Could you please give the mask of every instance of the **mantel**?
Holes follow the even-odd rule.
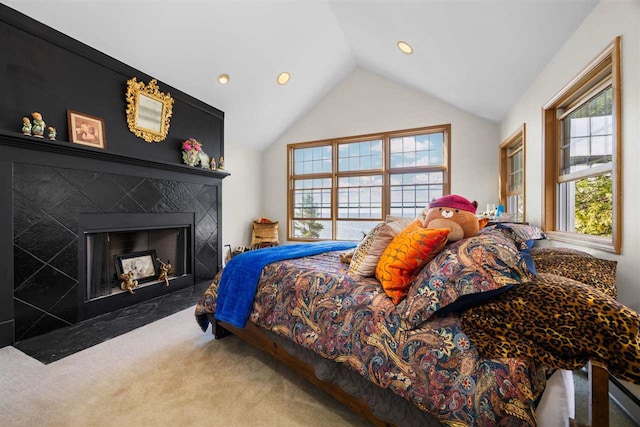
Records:
[[[189,166],[181,164],[151,160],[139,159],[112,153],[99,149],[79,145],[64,141],[54,141],[44,138],[38,138],[30,136],[26,136],[19,133],[0,130],[0,146],[7,146],[22,149],[54,153],[73,156],[80,158],[86,158],[120,163],[159,169],[189,174],[206,176],[223,179],[230,175],[227,171],[214,171],[202,168]]]

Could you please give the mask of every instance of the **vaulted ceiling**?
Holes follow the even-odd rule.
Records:
[[[598,0],[429,0],[425,1],[309,0],[288,1],[148,0],[2,0],[5,4],[191,95],[226,112],[226,141],[261,150],[268,146],[357,66],[362,67],[488,120],[499,121],[593,8]],[[410,43],[415,52],[407,56],[395,46],[400,39]],[[282,86],[276,83],[277,74],[284,71],[291,73],[290,83]],[[216,79],[222,72],[231,76],[228,84],[220,85]]]

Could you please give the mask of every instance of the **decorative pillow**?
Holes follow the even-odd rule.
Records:
[[[348,264],[350,265],[351,261],[352,261],[353,255],[355,252],[355,248],[353,249],[339,254],[339,258],[341,263]]]
[[[416,274],[435,256],[440,252],[446,243],[450,229],[431,229],[423,228],[420,220],[415,220],[391,241],[382,254],[376,268],[376,277],[382,285],[385,292],[392,300],[394,304],[398,304],[406,295],[409,287]]]
[[[373,277],[375,274],[376,266],[381,255],[388,245],[412,220],[410,219],[403,219],[398,221],[386,222],[380,223],[370,231],[367,235],[358,245],[352,257],[348,273],[352,275],[363,277]]]
[[[444,307],[451,306],[447,308],[447,312],[458,311],[477,304],[506,290],[514,285],[529,282],[534,276],[528,269],[520,252],[509,238],[501,233],[485,233],[450,244],[445,249],[423,268],[410,287],[405,306],[401,315],[409,329],[416,328]]]
[[[617,261],[601,259],[584,252],[572,249],[564,248],[532,248],[530,253],[536,266],[536,270],[542,273],[548,273],[568,278],[591,286],[616,299],[617,294],[616,281],[616,275]]]
[[[479,232],[482,233],[492,233],[496,231],[500,231],[506,234],[515,242],[517,247],[522,250],[531,248],[535,240],[547,239],[546,235],[540,228],[526,224],[508,223],[499,223],[492,226],[486,227]]]

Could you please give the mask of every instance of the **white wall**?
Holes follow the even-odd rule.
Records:
[[[251,239],[252,221],[262,215],[260,206],[261,176],[263,172],[262,163],[262,152],[240,146],[226,141],[225,146],[225,168],[231,175],[223,180],[222,193],[223,206],[221,236],[223,245],[230,244],[232,249],[240,245],[248,245]]]
[[[640,177],[640,89],[640,0],[601,1],[515,105],[500,125],[501,139],[507,138],[521,123],[526,122],[527,136],[527,192],[526,197],[527,217],[530,222],[540,225],[542,215],[542,171],[541,167],[542,151],[542,107],[618,35],[622,36],[622,83],[623,217],[623,236],[622,255],[618,256],[582,248],[577,248],[601,257],[618,261],[618,300],[636,310],[640,309],[640,224],[639,220],[640,196],[638,184]]]
[[[497,201],[497,183],[498,153],[494,146],[499,142],[497,125],[457,109],[438,100],[388,80],[376,74],[357,68],[302,118],[289,128],[282,137],[265,151],[263,158],[265,166],[262,185],[264,216],[279,220],[281,225],[281,241],[286,240],[287,198],[287,171],[286,148],[287,144],[332,138],[451,123],[452,174],[451,181],[451,192],[479,202],[479,206],[484,206],[488,203]]]

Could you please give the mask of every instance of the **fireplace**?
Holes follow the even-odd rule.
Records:
[[[79,221],[79,309],[79,318],[83,319],[112,311],[118,308],[193,284],[194,261],[193,254],[195,218],[193,213],[108,213],[106,214],[79,214]],[[135,279],[135,287],[131,289],[123,288],[121,274],[131,272],[132,285]],[[171,267],[165,280],[161,275],[163,264]]]
[[[220,219],[220,179],[211,172],[179,165],[162,170],[138,167],[135,171],[118,163],[85,160],[80,170],[75,159],[65,163],[57,156],[59,166],[13,162],[3,183],[11,185],[9,192],[11,202],[11,238],[15,342],[26,339],[108,312],[211,280],[220,268],[221,260],[218,227]],[[168,279],[169,286],[157,279],[141,280],[133,294],[122,290],[116,272],[116,258],[147,251],[155,251],[155,257],[172,265],[174,272]],[[101,250],[102,263],[96,257]]]

